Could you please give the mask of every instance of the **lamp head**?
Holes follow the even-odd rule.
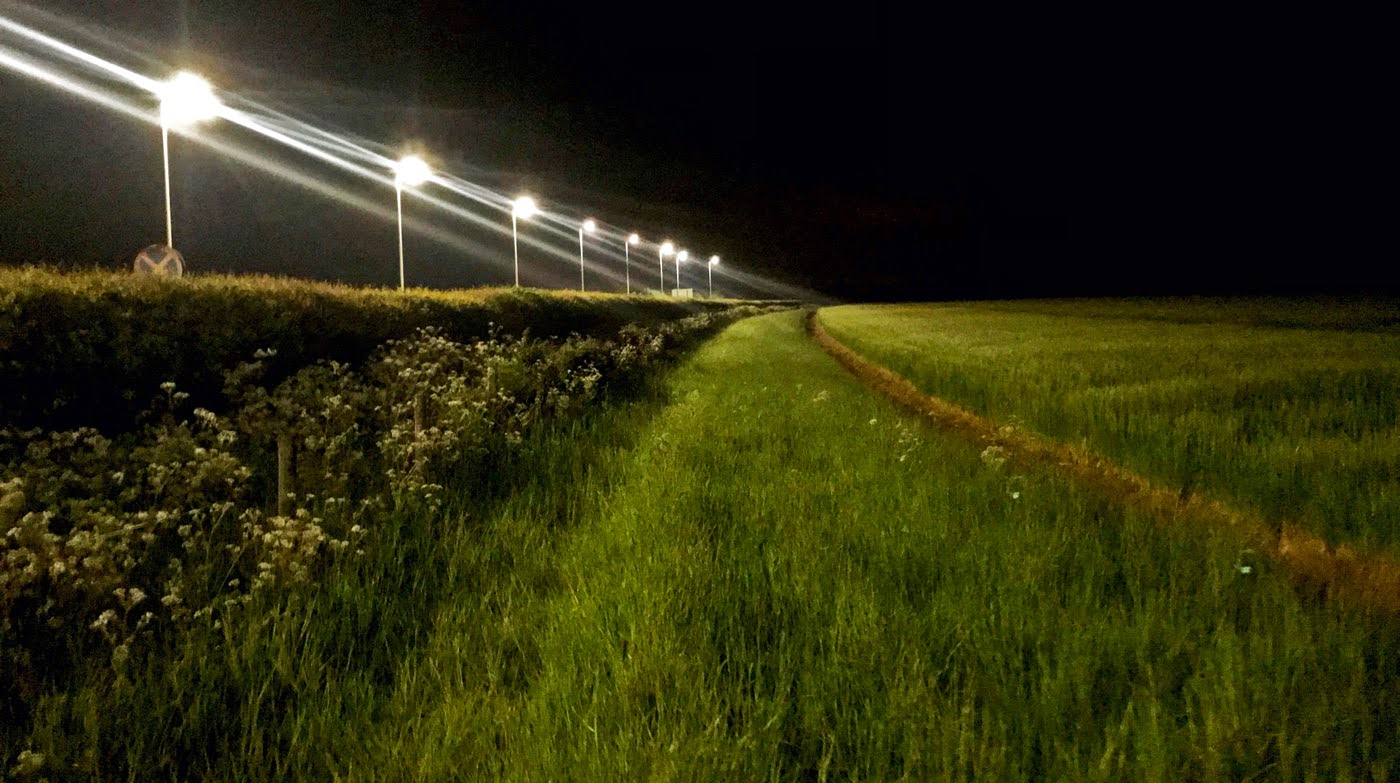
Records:
[[[424,183],[433,176],[431,169],[421,157],[414,155],[409,155],[401,159],[394,167],[396,185],[411,187],[415,187]]]
[[[516,217],[528,219],[538,213],[538,209],[534,200],[528,196],[523,196],[516,199],[513,203],[512,214]]]
[[[677,260],[680,262],[685,262],[688,258],[688,251],[682,249],[677,255]]]
[[[596,222],[592,219],[586,219],[582,225],[582,229],[587,232],[591,233],[595,232],[596,228]]]
[[[634,246],[639,244],[641,240],[640,236],[636,233],[631,233],[627,239],[627,243]]]
[[[211,119],[217,116],[222,106],[208,82],[195,74],[181,71],[160,87],[158,94],[160,101],[160,113],[163,124],[172,127],[180,127]]]
[[[720,258],[716,255],[712,255],[709,260],[709,265],[718,265],[720,262]]]
[[[660,247],[660,254],[664,256],[673,254],[675,251],[673,243],[669,241],[664,241]]]

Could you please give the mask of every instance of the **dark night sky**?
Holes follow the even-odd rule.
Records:
[[[503,192],[533,191],[555,208],[677,237],[699,254],[720,253],[733,268],[851,299],[1147,293],[1396,291],[1395,244],[1381,229],[1393,178],[1390,71],[1376,20],[1282,16],[1281,12],[1091,9],[981,14],[848,3],[837,12],[780,14],[712,5],[679,14],[636,16],[586,7],[378,2],[48,0],[44,8],[101,25],[112,44],[158,63],[196,67],[218,86],[391,146],[419,144],[457,175]],[[0,258],[112,266],[162,235],[159,133],[152,127],[83,103],[0,67]],[[397,280],[393,225],[179,140],[173,144],[177,243],[198,269],[296,274],[378,285]],[[419,209],[420,217],[463,236],[471,253],[409,230],[410,282],[442,286],[508,282],[510,239],[459,225],[446,215]],[[528,283],[573,285],[569,265],[521,253]],[[392,208],[392,191],[338,178],[293,155],[284,159]],[[32,20],[23,7],[0,0],[0,13]]]

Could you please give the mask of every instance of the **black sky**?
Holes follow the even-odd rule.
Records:
[[[848,5],[830,12],[708,6],[638,15],[614,9],[423,2],[156,2],[51,0],[44,9],[100,25],[112,42],[163,64],[199,67],[219,86],[392,146],[420,145],[455,173],[508,194],[529,189],[554,206],[681,238],[699,254],[719,253],[738,268],[850,299],[1284,291],[1394,291],[1396,247],[1387,230],[1392,177],[1391,60],[1374,20],[1208,9],[1083,8],[970,13],[954,6]],[[162,235],[158,132],[0,69],[0,256],[9,262],[39,259],[112,266]],[[377,285],[396,281],[393,221],[365,215],[179,140],[175,145],[177,243],[200,269],[291,273]],[[507,282],[508,238],[461,228],[474,252],[450,247],[410,231],[412,282],[442,286]],[[568,264],[540,258],[531,263],[527,283],[573,285]],[[392,207],[392,193],[346,184]],[[0,11],[19,16],[25,8],[0,0]]]

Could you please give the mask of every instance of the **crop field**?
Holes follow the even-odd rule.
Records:
[[[1056,440],[1081,444],[1184,494],[1199,493],[1247,506],[1275,523],[1294,522],[1329,540],[1400,554],[1400,314],[1393,304],[1256,301],[1230,304],[1209,300],[840,307],[822,310],[821,323],[836,339],[912,381],[925,392]]]
[[[349,363],[321,361],[269,381],[265,355],[228,367],[217,412],[173,385],[125,431],[4,429],[0,438],[0,643],[0,749],[7,774],[22,780],[452,781],[457,780],[1156,780],[1400,780],[1400,618],[1298,591],[1283,571],[1228,530],[1147,513],[1060,474],[1032,469],[938,429],[863,386],[808,336],[802,312],[727,307],[557,340],[412,331]],[[1394,339],[1380,315],[1364,329],[1198,321],[1200,314],[1153,318],[930,307],[822,309],[828,329],[892,366],[922,339],[933,355],[973,354],[1007,331],[990,321],[1032,319],[1045,340],[1058,322],[1090,353],[1107,341],[1093,324],[1168,343],[1179,329],[1281,332],[1323,362],[1338,340]],[[994,375],[991,359],[965,386],[999,402],[1036,378]],[[1245,495],[1200,463],[1186,491]],[[1389,366],[1380,351],[1353,348],[1351,370]],[[985,408],[1052,436],[1028,411]],[[1013,370],[1030,338],[1013,337],[1000,348]],[[945,347],[978,318],[983,328],[961,348]],[[1119,358],[1119,372],[1160,350]],[[1064,439],[1100,437],[1089,427]]]

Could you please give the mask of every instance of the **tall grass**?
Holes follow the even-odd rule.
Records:
[[[1351,303],[1337,311],[1284,303],[1197,301],[1184,303],[1140,302],[1061,302],[943,306],[838,307],[820,313],[826,330],[853,349],[903,375],[925,391],[1056,439],[1085,445],[1184,493],[1202,493],[1240,503],[1275,521],[1293,520],[1334,542],[1356,542],[1393,552],[1400,551],[1400,341],[1382,304]]]
[[[1276,574],[1215,531],[1163,526],[1051,477],[1013,474],[997,458],[938,435],[869,394],[805,338],[798,314],[754,318],[730,327],[639,400],[610,403],[527,444],[500,472],[448,484],[441,512],[403,519],[388,547],[346,566],[326,588],[269,608],[255,625],[222,627],[220,639],[193,638],[179,664],[81,688],[50,703],[32,749],[49,763],[101,749],[83,776],[231,780],[1313,780],[1387,780],[1400,772],[1400,632],[1391,621],[1303,603]]]
[[[739,323],[699,352],[669,382],[669,405],[615,412],[537,455],[550,461],[454,555],[455,597],[442,601],[433,634],[403,666],[393,704],[366,736],[367,753],[337,770],[348,780],[1227,780],[1388,779],[1400,761],[1397,630],[1391,623],[1302,604],[1285,583],[1211,530],[1172,531],[1054,479],[1011,474],[996,459],[934,434],[871,396],[804,339],[797,315],[779,315]]]

